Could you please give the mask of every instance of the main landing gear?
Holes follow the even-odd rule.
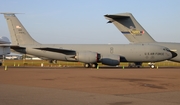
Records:
[[[128,67],[133,68],[140,68],[142,66],[142,62],[132,62],[128,64]]]
[[[86,68],[91,68],[89,67],[93,68],[97,68],[98,64],[96,63],[91,63],[93,64],[87,63],[85,63],[84,66]]]
[[[57,60],[50,60],[49,63],[51,63],[56,64],[57,62]]]

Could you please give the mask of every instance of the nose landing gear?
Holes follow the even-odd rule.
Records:
[[[150,68],[154,69],[155,67],[155,63],[150,62],[150,63],[147,64],[150,66]]]

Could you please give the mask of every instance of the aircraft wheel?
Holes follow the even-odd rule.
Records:
[[[85,68],[89,68],[90,66],[90,64],[89,63],[85,63],[84,66]]]
[[[155,67],[155,65],[151,65],[151,68],[154,69]]]
[[[138,65],[139,66],[135,66],[138,68],[142,67]]]
[[[98,64],[96,63],[92,63],[94,64],[91,64],[92,69],[93,68],[97,68]]]

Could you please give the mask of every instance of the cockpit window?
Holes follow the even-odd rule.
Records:
[[[164,51],[169,51],[171,50],[167,48],[163,48]]]

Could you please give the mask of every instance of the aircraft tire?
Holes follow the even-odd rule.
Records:
[[[89,68],[90,66],[90,64],[89,63],[85,63],[84,66],[85,68]]]
[[[155,65],[151,65],[151,68],[154,69],[155,67]]]
[[[94,64],[91,64],[92,69],[93,68],[97,68],[98,64],[96,63],[92,63]]]

